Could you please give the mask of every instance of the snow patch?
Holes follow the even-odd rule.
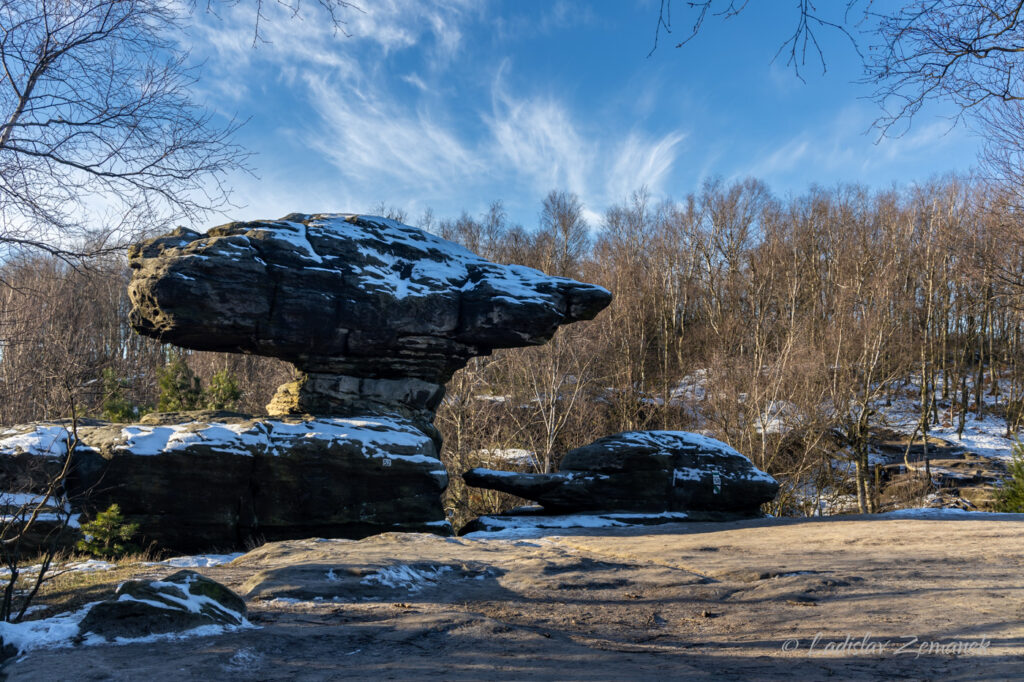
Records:
[[[228,554],[213,554],[182,556],[170,558],[159,562],[154,562],[146,565],[166,565],[174,567],[183,568],[212,567],[229,563],[245,554],[241,552]]]
[[[458,245],[414,227],[381,217],[349,214],[322,214],[309,219],[308,225],[289,221],[275,221],[260,224],[257,231],[295,247],[293,252],[302,259],[317,263],[322,269],[358,279],[362,288],[389,294],[398,299],[435,295],[446,290],[469,290],[481,287],[494,292],[493,298],[505,298],[516,304],[559,305],[560,294],[550,284],[572,281],[550,276],[528,267],[515,265],[505,266],[494,264]],[[340,233],[355,243],[366,261],[358,267],[344,260],[332,258],[329,263],[314,247],[319,240],[335,240]]]
[[[895,510],[874,515],[883,518],[909,518],[932,519],[952,518],[986,520],[997,520],[1002,519],[1014,521],[1024,521],[1024,513],[1010,513],[971,511],[951,507],[949,508],[915,508]]]
[[[548,535],[550,530],[585,528],[610,528],[635,526],[640,525],[637,520],[663,520],[667,522],[687,520],[688,514],[684,512],[662,512],[660,513],[617,513],[595,514],[575,514],[544,516],[488,516],[480,517],[480,521],[493,530],[476,531],[464,534],[463,538],[476,540],[483,539],[528,539]]]
[[[482,461],[494,464],[502,464],[524,466],[532,465],[538,461],[536,453],[532,451],[520,448],[506,448],[504,449],[485,449],[477,450],[474,454]]]
[[[36,425],[29,431],[19,432],[14,429],[9,429],[0,434],[0,452],[16,453],[21,452],[35,456],[52,457],[64,456],[67,452],[69,432],[65,427],[56,425]]]
[[[181,632],[150,635],[137,638],[117,638],[111,643],[101,636],[91,633],[79,641],[79,626],[91,608],[100,602],[92,602],[76,611],[57,615],[47,618],[16,623],[0,622],[0,638],[4,643],[16,646],[20,655],[36,649],[53,648],[62,648],[80,645],[93,646],[107,644],[115,644],[119,645],[160,641],[181,640],[193,637],[217,635],[243,629],[257,629],[250,622],[243,618],[240,625],[206,625]]]
[[[441,576],[452,571],[451,566],[421,567],[400,564],[382,568],[366,576],[359,583],[363,585],[377,585],[397,589],[403,589],[413,593],[437,584]]]

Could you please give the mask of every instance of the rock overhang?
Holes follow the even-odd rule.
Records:
[[[128,253],[133,275],[128,291],[133,305],[130,322],[139,333],[196,350],[242,352],[279,357],[305,371],[373,378],[416,378],[442,384],[474,355],[485,355],[497,348],[542,344],[550,339],[560,325],[592,318],[611,302],[610,292],[598,286],[548,275],[524,266],[495,264],[428,232],[381,217],[346,214],[292,214],[280,220],[228,223],[203,234],[182,228],[133,247]]]

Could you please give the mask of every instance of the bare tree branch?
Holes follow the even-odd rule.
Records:
[[[223,182],[229,172],[245,168],[246,153],[231,141],[239,122],[219,123],[192,99],[191,91],[197,76],[172,38],[185,17],[171,0],[16,0],[0,4],[0,241],[0,259],[34,248],[71,258],[85,255],[80,244],[87,239],[105,249],[119,234],[145,226],[158,229],[177,221],[197,219],[229,204],[229,194]],[[104,225],[98,218],[104,211],[111,220]]]

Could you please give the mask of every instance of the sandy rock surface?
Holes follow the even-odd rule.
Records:
[[[417,534],[385,534],[360,541],[310,540],[266,544],[228,565],[199,570],[245,596],[255,629],[181,641],[34,651],[4,670],[11,680],[232,679],[665,679],[685,675],[699,679],[1019,679],[1024,670],[1024,521],[990,515],[983,520],[874,519],[843,517],[820,520],[767,520],[565,532],[556,537],[508,539],[448,538]]]

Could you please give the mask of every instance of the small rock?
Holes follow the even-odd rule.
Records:
[[[180,632],[207,625],[237,626],[244,623],[247,610],[244,600],[225,586],[194,571],[183,570],[157,581],[127,581],[120,586],[113,598],[95,605],[86,615],[79,627],[80,634],[95,633],[109,640],[117,638],[138,638],[153,634]]]

